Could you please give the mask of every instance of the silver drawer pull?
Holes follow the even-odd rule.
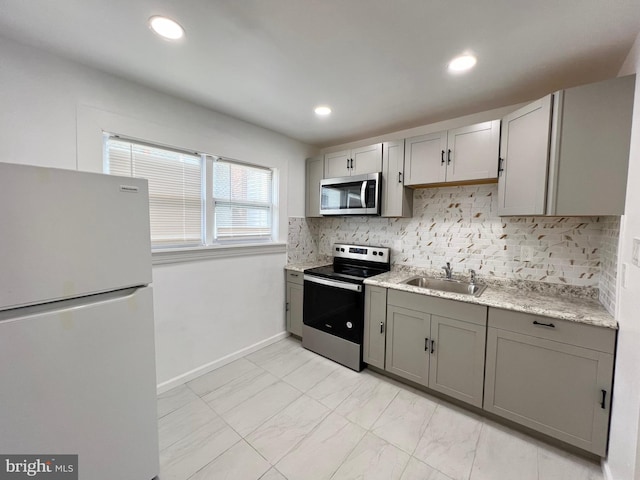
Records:
[[[533,323],[534,325],[547,327],[551,328],[555,328],[555,325],[552,323],[542,323],[534,320]]]

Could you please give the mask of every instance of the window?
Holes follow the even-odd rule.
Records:
[[[180,151],[105,134],[104,149],[104,171],[111,174],[147,178],[149,185],[151,239],[153,248],[187,247],[226,243],[271,241],[273,233],[273,170],[211,156]]]
[[[214,161],[212,174],[214,219],[213,224],[213,238],[220,241],[229,240],[250,240],[271,238],[272,212],[272,171],[268,169],[250,166],[219,159]]]

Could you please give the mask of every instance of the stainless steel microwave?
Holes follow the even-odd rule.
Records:
[[[363,175],[326,179],[320,181],[320,215],[380,215],[381,189],[381,172]]]

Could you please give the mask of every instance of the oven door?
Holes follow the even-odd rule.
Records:
[[[364,300],[363,285],[351,283],[310,275],[304,275],[303,323],[308,326],[336,336],[357,344],[362,344],[364,317]]]

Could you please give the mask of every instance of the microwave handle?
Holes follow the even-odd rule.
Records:
[[[368,180],[366,180],[362,182],[361,191],[361,200],[362,208],[366,208],[367,203],[366,201]]]

